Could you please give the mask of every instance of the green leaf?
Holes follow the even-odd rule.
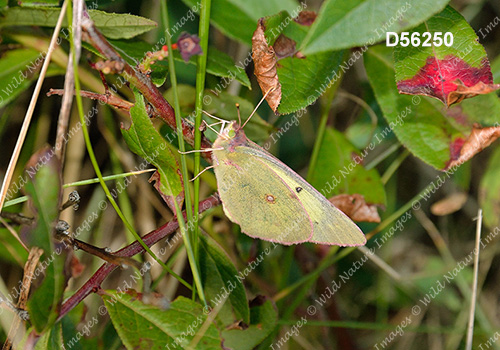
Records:
[[[53,240],[54,227],[58,218],[61,194],[61,163],[54,154],[54,150],[47,147],[34,154],[27,163],[26,169],[29,179],[25,186],[25,190],[29,197],[34,211],[35,221],[32,226],[22,228],[22,237],[27,237],[29,247],[37,246],[45,251],[35,272],[37,279],[42,277],[42,273],[46,275],[40,285],[31,295],[28,301],[28,308],[32,324],[39,333],[53,325],[58,315],[58,310],[62,300],[65,284],[64,265],[66,257],[66,252],[60,244],[56,246]]]
[[[397,91],[391,59],[391,50],[382,46],[377,46],[369,50],[365,57],[365,65],[369,81],[374,91],[377,100],[389,125],[383,130],[375,135],[377,142],[393,132],[404,146],[408,148],[413,154],[432,166],[441,170],[447,170],[452,162],[456,160],[464,141],[470,136],[474,122],[482,124],[491,124],[496,121],[500,121],[500,102],[492,95],[479,96],[474,99],[465,101],[446,110],[439,101],[417,96],[400,95]]]
[[[157,27],[156,22],[146,18],[129,14],[123,14],[109,13],[97,10],[88,10],[89,14],[102,34],[111,39],[128,39],[144,33]],[[12,7],[2,12],[2,21],[0,21],[0,27],[11,26],[32,26],[55,27],[60,12],[60,8],[28,8]],[[63,27],[68,28],[66,17],[63,22]]]
[[[129,129],[121,129],[122,134],[128,146],[132,151],[146,160],[157,168],[151,179],[155,180],[155,187],[170,208],[174,211],[174,197],[181,207],[184,199],[184,195],[183,182],[180,173],[179,164],[164,139],[155,128],[145,109],[144,97],[140,93],[135,92],[136,103],[130,110],[130,114],[132,123]],[[148,163],[143,163],[144,168]]]
[[[386,199],[384,186],[376,169],[367,170],[363,167],[362,162],[365,157],[375,146],[375,142],[371,142],[373,147],[368,146],[361,151],[351,144],[342,133],[331,128],[327,128],[319,151],[316,169],[311,175],[310,183],[320,191],[327,198],[340,194],[360,194],[364,196],[367,203],[385,205]]]
[[[22,267],[24,262],[28,259],[28,252],[21,246],[17,240],[8,229],[4,228],[0,228],[0,240],[3,244],[0,244],[0,261],[9,262],[7,263],[17,265]]]
[[[348,66],[344,61],[345,55],[345,51],[331,51],[299,58],[294,55],[278,60],[277,65],[277,73],[282,93],[282,98],[277,111],[282,114],[292,113],[306,107],[314,102],[325,90],[330,83],[333,77],[338,75],[342,65]],[[270,41],[270,45],[274,45],[279,36],[283,35],[295,42],[295,46],[298,47],[305,37],[309,27],[298,24],[294,21],[286,22],[290,15],[286,12],[282,12],[276,15],[265,18],[264,22],[266,39]],[[288,23],[285,27],[282,23]]]
[[[250,311],[250,324],[248,328],[244,329],[237,329],[225,330],[221,333],[224,339],[224,346],[230,349],[239,350],[251,350],[263,341],[274,329],[278,320],[278,316],[276,308],[273,302],[269,299],[264,299],[264,297],[258,297],[253,301],[251,302]]]
[[[169,308],[164,310],[154,306],[145,304],[141,301],[136,292],[129,290],[126,294],[111,290],[105,290],[101,295],[114,326],[127,349],[141,350],[186,348],[192,342],[194,337],[200,337],[195,349],[221,349],[221,341],[219,333],[214,324],[210,324],[206,329],[202,329],[207,318],[203,311],[202,306],[184,297],[179,297],[171,303]]]
[[[29,87],[35,73],[40,68],[43,61],[41,54],[38,51],[30,49],[19,49],[17,50],[7,51],[2,57],[0,61],[0,108],[2,108],[14,99],[23,91]]]
[[[500,81],[500,56],[497,56],[493,62],[491,64],[491,69],[494,81],[494,82],[499,83]]]
[[[480,207],[484,210],[484,221],[485,225],[491,228],[497,228],[500,224],[500,147],[497,147],[496,149],[489,159],[489,163],[483,176],[480,183],[479,192]]]
[[[224,328],[237,322],[242,321],[248,324],[250,321],[250,314],[244,286],[240,275],[230,259],[223,250],[211,237],[207,236],[201,235],[200,240],[199,263],[201,276],[206,296],[212,308],[216,308],[220,303],[224,303],[217,315],[217,319],[221,324],[220,328]]]
[[[87,322],[79,333],[70,319],[66,316],[65,316],[51,328],[46,331],[38,340],[35,346],[34,350],[57,350],[64,349],[81,350],[83,349],[82,344],[87,339],[84,339],[84,335],[89,335],[92,327],[96,325],[97,317],[93,316],[91,320]],[[23,349],[26,344],[22,344]]]
[[[62,349],[64,345],[63,342],[63,333],[62,326],[60,322],[59,322],[53,326],[53,327],[43,334],[37,342],[34,348],[36,350],[57,350]]]
[[[223,79],[222,85],[225,86],[229,85],[230,81],[235,80],[239,81],[243,85],[251,89],[251,85],[248,77],[245,71],[246,66],[241,61],[235,64],[231,57],[213,47],[208,47],[207,68],[207,72],[213,75],[230,79]],[[191,56],[189,63],[195,65],[196,65],[197,56]],[[180,61],[181,57],[175,57]]]
[[[21,6],[28,7],[41,7],[54,6],[58,6],[60,1],[56,0],[42,0],[44,1],[38,0],[18,0],[18,4]]]
[[[259,18],[275,14],[283,10],[287,10],[295,16],[303,9],[308,6],[299,5],[295,0],[255,0],[251,1],[239,0],[212,0],[210,17],[211,23],[226,35],[241,42],[251,45],[251,37],[256,28],[256,24]],[[199,3],[195,0],[182,0],[186,5],[192,8],[195,12],[199,12]]]
[[[322,5],[318,15],[301,47],[301,52],[306,55],[322,52],[372,44],[384,39],[387,31],[399,32],[413,27],[421,23],[426,19],[439,12],[445,7],[449,0],[409,0],[405,1],[395,0],[354,0],[350,1],[336,0],[326,0]]]
[[[398,88],[401,93],[427,95],[438,99],[447,105],[462,101],[457,98],[458,85],[472,88],[477,84],[492,84],[493,80],[488,59],[484,48],[478,42],[478,38],[474,31],[462,16],[448,5],[442,12],[432,17],[409,33],[410,38],[417,34],[422,42],[419,46],[410,45],[406,47],[399,45],[395,46],[394,55],[396,78]],[[450,46],[444,45],[432,45],[436,33],[442,33],[441,37],[448,38],[452,35],[453,44]],[[425,47],[424,43],[429,37],[425,33],[430,33],[430,40]],[[488,93],[482,88],[480,93]]]

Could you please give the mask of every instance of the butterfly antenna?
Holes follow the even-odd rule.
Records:
[[[215,123],[211,125],[207,124],[205,125],[209,128],[215,133],[219,136],[221,136],[221,133],[212,127],[214,125],[223,124],[223,125],[227,122],[225,121],[222,121]],[[221,131],[223,128],[222,126]]]
[[[259,107],[270,93],[276,89],[276,87],[273,87],[269,89],[262,98],[255,108],[245,122],[241,127],[242,129],[246,125],[251,118],[256,112]]]
[[[227,120],[219,118],[205,111],[202,111],[204,114],[212,118],[221,122],[227,122]]]
[[[240,107],[239,103],[236,103],[237,113],[238,117],[238,121],[241,128],[241,118]]]
[[[194,122],[193,122],[189,119],[187,118],[182,119],[188,124],[189,124],[194,127]]]

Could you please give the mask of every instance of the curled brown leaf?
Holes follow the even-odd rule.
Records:
[[[354,221],[359,222],[372,222],[379,223],[381,220],[378,214],[377,208],[375,205],[366,203],[363,195],[357,194],[342,194],[333,197],[329,199],[329,201],[348,216]]]
[[[266,100],[273,111],[276,112],[281,100],[281,85],[278,78],[277,71],[277,61],[275,52],[273,47],[267,44],[264,32],[265,30],[263,17],[258,21],[258,25],[252,37],[252,56],[255,67],[254,75],[255,74],[263,95],[272,89],[275,89],[267,95]]]
[[[500,89],[500,84],[487,84],[481,81],[480,81],[474,85],[469,87],[465,85],[458,79],[454,82],[457,86],[457,89],[449,93],[447,100],[447,106],[451,106],[453,104],[458,103],[467,98],[474,97],[481,94],[487,94]]]
[[[457,192],[452,194],[449,196],[436,202],[432,205],[430,209],[433,214],[439,216],[443,216],[451,214],[461,209],[467,200],[468,197],[466,193],[461,192]]]
[[[470,134],[467,139],[458,138],[451,143],[450,148],[451,156],[449,162],[443,170],[446,171],[453,167],[459,166],[490,145],[498,138],[500,137],[500,127],[497,126],[481,128],[478,124],[474,125]]]

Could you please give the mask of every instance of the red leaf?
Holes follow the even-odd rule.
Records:
[[[484,58],[479,68],[472,67],[460,58],[448,54],[444,59],[438,59],[429,56],[426,63],[413,78],[397,82],[399,92],[405,94],[417,94],[429,96],[439,99],[449,107],[452,104],[461,102],[463,99],[473,97],[479,94],[487,94],[500,88],[500,84],[493,84],[493,80],[488,60]]]

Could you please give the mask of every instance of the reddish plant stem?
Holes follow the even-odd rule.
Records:
[[[127,111],[127,113],[134,104],[130,102],[124,100],[114,95],[110,94],[101,94],[83,90],[80,90],[80,96],[91,99],[96,100],[109,105],[115,108]],[[61,96],[65,93],[63,89],[54,89],[50,88],[46,95],[48,96],[57,95]]]
[[[59,320],[70,311],[92,292],[96,292],[100,287],[101,284],[108,275],[118,267],[118,265],[109,263],[105,263],[88,279],[80,289],[62,304],[58,320]],[[177,230],[179,226],[176,217],[162,226],[147,234],[142,238],[145,244],[150,247],[164,238]],[[137,240],[129,245],[112,254],[121,257],[131,257],[137,254],[146,251]],[[220,204],[220,198],[216,195],[208,198],[200,202],[199,211],[201,213],[211,208]],[[183,212],[184,218],[185,219],[185,212]]]
[[[175,112],[172,107],[164,97],[160,91],[152,82],[150,78],[141,72],[135,69],[127,63],[111,45],[95,26],[93,21],[89,18],[82,19],[82,25],[83,31],[87,34],[83,37],[107,59],[117,63],[117,66],[124,68],[119,73],[139,90],[146,99],[153,107],[156,115],[160,117],[174,130],[176,130]],[[194,128],[182,120],[182,131],[184,138],[190,145],[194,145]],[[211,148],[211,143],[204,137],[202,138],[201,148]],[[211,163],[211,152],[203,152],[201,155]]]

